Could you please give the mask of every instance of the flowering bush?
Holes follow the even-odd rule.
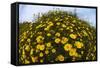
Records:
[[[68,13],[64,11],[49,11],[49,12],[44,14],[40,17],[34,22],[19,23],[19,63],[22,64],[39,63],[45,63],[62,62],[67,62],[78,61],[82,61],[95,60],[96,58],[96,29],[90,25],[85,21],[81,20],[77,17],[72,14]]]

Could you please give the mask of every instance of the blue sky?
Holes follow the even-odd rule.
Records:
[[[37,15],[39,13],[45,13],[49,11],[50,10],[54,10],[58,8],[61,10],[67,11],[68,12],[72,12],[73,14],[73,12],[75,8],[76,7],[64,7],[50,6],[46,6],[32,5],[26,5],[20,4],[19,7],[19,22],[30,21],[30,22],[34,21],[36,17],[35,18],[33,14]],[[90,9],[92,8],[76,8],[77,10],[77,16],[81,19],[86,20],[84,21],[89,21],[90,24],[94,26],[96,26],[96,9],[92,9],[94,8]]]

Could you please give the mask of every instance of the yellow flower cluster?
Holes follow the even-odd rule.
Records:
[[[95,29],[94,27],[91,31],[92,27],[87,27],[86,23],[82,24],[84,23],[80,20],[74,20],[76,19],[75,16],[69,15],[65,13],[56,11],[57,12],[51,12],[46,16],[45,14],[44,16],[39,18],[38,20],[33,23],[24,23],[19,25],[22,26],[18,28],[20,28],[19,31],[19,63],[23,64],[38,63],[50,62],[51,63],[56,61],[57,62],[73,61],[84,60],[95,60],[96,58],[96,40],[95,32],[97,31],[93,30]],[[61,16],[66,16],[62,18]],[[84,42],[87,40],[88,40],[88,42]],[[94,42],[91,42],[92,41]]]
[[[36,48],[42,51],[45,49],[45,45],[41,44],[43,45],[39,44],[38,44]]]

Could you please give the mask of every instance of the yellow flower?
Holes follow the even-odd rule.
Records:
[[[25,59],[26,57],[26,55],[22,53],[22,58]],[[25,51],[24,50],[24,52],[25,52]]]
[[[59,30],[63,31],[65,29],[61,28]]]
[[[83,43],[82,42],[76,41],[74,45],[78,48],[82,48],[83,47]]]
[[[49,42],[45,45],[48,47],[51,47],[51,42]]]
[[[72,45],[67,43],[67,44],[64,45],[64,50],[67,51],[71,50],[72,46]]]
[[[56,49],[52,49],[52,53],[55,53],[56,51]]]
[[[77,37],[77,35],[75,34],[70,34],[70,36],[72,39],[76,39]]]
[[[28,39],[27,38],[27,42],[30,42],[32,40]]]
[[[88,36],[87,32],[85,30],[81,31],[83,32],[84,36]]]
[[[48,54],[50,52],[47,50],[46,49],[45,54]]]
[[[28,45],[26,45],[25,49],[26,51],[30,51],[30,46]]]
[[[75,48],[73,48],[69,51],[69,55],[72,56],[76,56],[77,58],[78,55]]]
[[[36,50],[35,50],[37,54],[39,51],[37,48]]]
[[[49,27],[44,28],[45,31],[48,31],[49,29]]]
[[[71,21],[74,23],[77,21],[75,20]]]
[[[42,24],[41,24],[37,26],[36,27],[37,30],[38,28],[42,27]]]
[[[36,57],[32,56],[31,57],[33,63],[37,62],[38,58],[36,55]]]
[[[60,55],[57,57],[59,61],[64,61],[64,56],[62,55]]]
[[[37,50],[38,49],[42,51],[45,49],[45,45],[41,44],[42,45],[38,44],[37,46]]]
[[[51,36],[51,34],[49,33],[47,33],[47,36]]]
[[[40,49],[40,45],[41,46],[39,43],[36,47],[38,49]]]
[[[44,38],[42,36],[38,36],[36,39],[36,40],[41,39],[43,40]]]
[[[84,54],[84,51],[81,51],[81,54]]]
[[[65,37],[62,37],[61,43],[64,44],[69,40]]]
[[[61,39],[60,41],[60,38],[56,38],[55,41],[55,43],[58,43],[56,44],[60,43]]]
[[[37,34],[42,34],[42,32],[38,32]]]
[[[21,39],[21,42],[25,41],[23,40],[25,39]]]
[[[35,57],[31,57],[33,63],[35,63],[36,62]]]
[[[23,48],[22,52],[23,56],[25,54],[25,50]]]
[[[29,60],[25,59],[25,64],[29,64],[31,62]]]
[[[43,63],[43,59],[41,59],[40,62]]]
[[[70,29],[70,32],[73,32],[73,29]]]
[[[53,26],[54,24],[51,22],[49,22],[49,26]]]
[[[25,32],[23,32],[23,34],[25,37],[27,33]]]
[[[40,49],[42,52],[45,48],[45,45],[42,44],[40,47]]]
[[[45,37],[39,36],[36,38],[37,43],[39,43],[43,42],[44,38]]]
[[[30,51],[30,55],[34,55],[33,54],[34,49],[31,49]]]
[[[60,37],[60,33],[58,31],[55,35],[55,36]]]
[[[38,55],[41,57],[43,57],[43,53],[42,52]]]
[[[58,25],[60,25],[60,22],[55,23]]]
[[[67,26],[64,24],[62,24],[62,27],[65,28]]]
[[[66,30],[69,30],[70,28],[71,27],[67,27]]]

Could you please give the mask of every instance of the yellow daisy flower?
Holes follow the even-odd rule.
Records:
[[[66,25],[64,24],[61,25],[63,26],[61,27],[66,28]]]
[[[52,35],[49,33],[47,33],[48,38],[50,36]]]
[[[35,47],[38,49],[42,51],[45,49],[45,45],[41,44],[39,44]]]
[[[65,37],[62,37],[61,43],[64,44],[69,40]]]
[[[27,33],[25,32],[23,32],[23,34],[25,37]]]
[[[56,25],[60,25],[60,22],[57,22]]]
[[[43,63],[43,59],[42,60],[41,58],[40,63]]]
[[[76,39],[77,37],[77,35],[75,34],[70,34],[70,36],[72,39]]]
[[[69,30],[70,28],[71,27],[67,27],[66,30]]]
[[[34,63],[38,61],[38,57],[36,56],[37,57],[31,56],[32,62]]]
[[[55,36],[60,37],[60,33],[58,31],[55,35]]]
[[[42,52],[38,55],[41,57],[43,57],[43,53]]]
[[[43,42],[44,38],[45,37],[39,36],[36,38],[37,43],[39,43]]]
[[[56,51],[57,50],[53,48],[52,51],[52,53],[55,53]]]
[[[23,54],[25,54],[25,50],[23,48],[22,53]]]
[[[36,48],[39,49],[40,49],[40,46],[42,45],[38,44],[37,44]]]
[[[42,52],[45,48],[45,45],[42,44],[40,47],[40,49]]]
[[[25,41],[23,40],[25,39],[21,39],[21,42]]]
[[[27,42],[30,42],[32,40],[28,39],[27,38]]]
[[[67,43],[67,44],[64,45],[64,50],[67,51],[71,50],[72,46],[72,45]]]
[[[31,57],[33,63],[35,63],[36,62],[35,57]]]
[[[24,60],[26,57],[26,56],[27,55],[23,54],[21,55]]]
[[[72,56],[77,56],[76,50],[77,49],[73,48],[69,51],[69,55]]]
[[[76,41],[74,45],[78,48],[82,48],[83,47],[83,43],[82,42]]]
[[[51,22],[49,22],[49,26],[53,26],[54,24]]]
[[[47,50],[46,49],[45,54],[48,54],[50,52]]]
[[[49,42],[45,45],[48,47],[51,47],[51,42]]]
[[[64,61],[64,56],[62,55],[60,55],[57,57],[59,61]]]
[[[43,33],[41,32],[36,33],[41,35]]]
[[[37,49],[34,51],[37,53],[40,51]]]
[[[26,51],[30,51],[30,46],[28,45],[26,45],[25,49]]]
[[[31,62],[29,60],[25,59],[25,64],[29,64]]]
[[[45,31],[48,31],[49,29],[49,27],[44,28]]]
[[[56,38],[55,41],[55,43],[58,43],[56,44],[60,43],[61,39],[60,41],[60,38]]]
[[[31,49],[30,51],[30,55],[34,55],[33,54],[34,49]]]

